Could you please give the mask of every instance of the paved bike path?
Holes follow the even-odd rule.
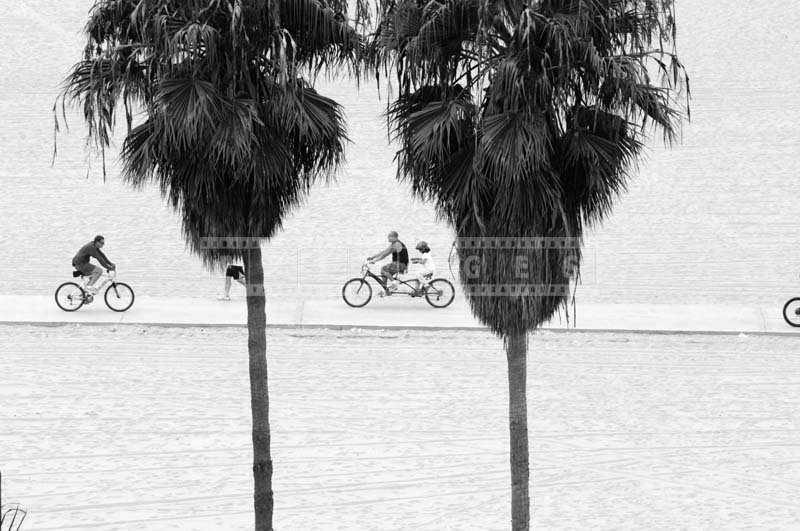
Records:
[[[701,333],[761,333],[800,334],[800,329],[791,328],[783,321],[780,307],[767,308],[705,305],[628,304],[599,304],[585,303],[576,305],[576,316],[571,316],[569,324],[562,316],[542,328],[553,330],[676,332]],[[0,295],[0,324],[20,323],[58,325],[75,323],[92,324],[129,324],[171,326],[241,326],[246,324],[246,306],[242,296],[233,300],[164,298],[142,296],[137,298],[133,307],[125,313],[113,313],[99,300],[70,314],[57,308],[51,296]],[[270,326],[295,327],[421,328],[428,329],[483,329],[482,325],[472,316],[463,298],[458,297],[450,307],[443,309],[432,308],[419,299],[394,297],[374,300],[366,307],[358,309],[347,307],[340,298],[310,296],[304,299],[283,298],[276,296],[267,299],[267,321]]]

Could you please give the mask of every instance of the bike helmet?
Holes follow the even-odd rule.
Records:
[[[424,253],[430,252],[430,248],[427,243],[427,242],[423,241],[419,241],[416,245],[416,249],[421,252]]]

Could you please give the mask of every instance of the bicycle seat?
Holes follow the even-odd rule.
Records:
[[[76,270],[77,271],[73,271],[72,274],[73,278],[82,277],[86,276],[81,272]]]

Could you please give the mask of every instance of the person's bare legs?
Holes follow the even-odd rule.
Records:
[[[389,264],[385,265],[381,268],[381,276],[384,282],[387,286],[390,279],[391,274],[389,271]]]
[[[386,284],[387,288],[393,287],[396,288],[398,284],[395,276],[402,272],[399,267],[394,264],[396,263],[391,263],[386,265],[381,268],[381,274]]]
[[[232,277],[226,275],[225,280],[224,291],[224,295],[222,296],[222,300],[230,300],[230,292],[232,284]],[[234,279],[246,289],[247,284],[245,276],[240,274],[238,279]]]
[[[87,277],[86,288],[93,288],[95,284],[102,274],[102,268],[95,266],[91,273]]]

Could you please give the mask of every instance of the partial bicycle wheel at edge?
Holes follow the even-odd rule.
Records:
[[[84,303],[85,293],[81,286],[73,282],[67,282],[60,285],[55,292],[55,301],[59,308],[64,311],[71,312],[75,311],[82,307]]]
[[[123,312],[127,310],[133,305],[135,297],[132,288],[127,284],[119,282],[115,282],[106,289],[104,298],[107,306],[113,311],[118,312]]]
[[[342,296],[344,300],[349,306],[358,308],[366,305],[371,299],[372,293],[372,289],[369,283],[365,280],[361,278],[353,278],[345,283],[342,289]]]
[[[450,305],[454,299],[455,294],[455,290],[451,282],[442,278],[438,278],[431,281],[426,289],[425,298],[430,305],[437,308],[444,308]]]
[[[800,327],[800,297],[799,297],[788,300],[783,309],[783,314],[784,318],[788,324],[794,327]]]

